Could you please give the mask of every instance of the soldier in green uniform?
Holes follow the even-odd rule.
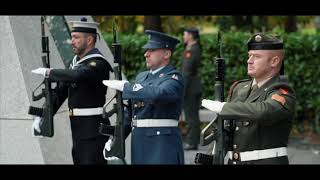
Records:
[[[248,51],[247,70],[248,74],[252,79],[238,81],[233,84],[230,89],[227,102],[221,102],[208,100],[204,99],[201,105],[219,114],[224,119],[233,120],[233,131],[231,147],[228,147],[229,164],[288,164],[287,147],[289,134],[290,132],[295,109],[296,99],[295,93],[288,83],[280,77],[280,71],[284,55],[283,42],[276,37],[260,33],[252,35],[248,42]]]
[[[202,92],[200,79],[198,75],[198,70],[200,65],[201,57],[201,51],[199,33],[198,29],[194,28],[186,28],[184,31],[184,35],[183,37],[185,45],[185,49],[183,55],[183,64],[182,71],[185,81],[184,96],[184,100],[183,107],[184,111],[185,119],[187,123],[187,131],[186,142],[184,149],[187,150],[197,150],[200,138],[200,126],[199,111],[201,100],[201,96]]]

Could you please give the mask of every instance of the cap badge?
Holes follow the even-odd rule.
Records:
[[[95,67],[96,66],[96,62],[92,61],[94,62],[90,62],[89,65]]]
[[[263,38],[259,35],[257,35],[256,34],[255,39],[256,42],[260,42],[262,39]]]

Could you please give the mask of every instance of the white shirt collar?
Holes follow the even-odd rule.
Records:
[[[273,77],[270,77],[262,81],[257,84],[256,79],[253,79],[253,82],[251,87],[255,85],[256,83],[259,88],[269,80]]]
[[[151,73],[154,75],[155,74],[165,67],[164,65],[163,67],[161,67],[155,70],[150,70],[150,74]]]

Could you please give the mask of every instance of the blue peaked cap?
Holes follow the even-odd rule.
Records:
[[[149,39],[147,43],[142,47],[145,49],[153,49],[166,48],[172,50],[173,52],[176,46],[180,41],[177,39],[168,35],[167,34],[152,30],[146,30],[145,33],[146,34],[148,35]]]

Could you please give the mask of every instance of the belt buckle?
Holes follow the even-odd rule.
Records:
[[[136,127],[137,123],[136,124],[134,120],[131,121],[131,126],[134,127]]]
[[[74,115],[73,110],[74,109],[69,109],[69,116],[73,116]]]
[[[232,155],[232,160],[240,161],[240,153],[238,152],[233,152]]]

